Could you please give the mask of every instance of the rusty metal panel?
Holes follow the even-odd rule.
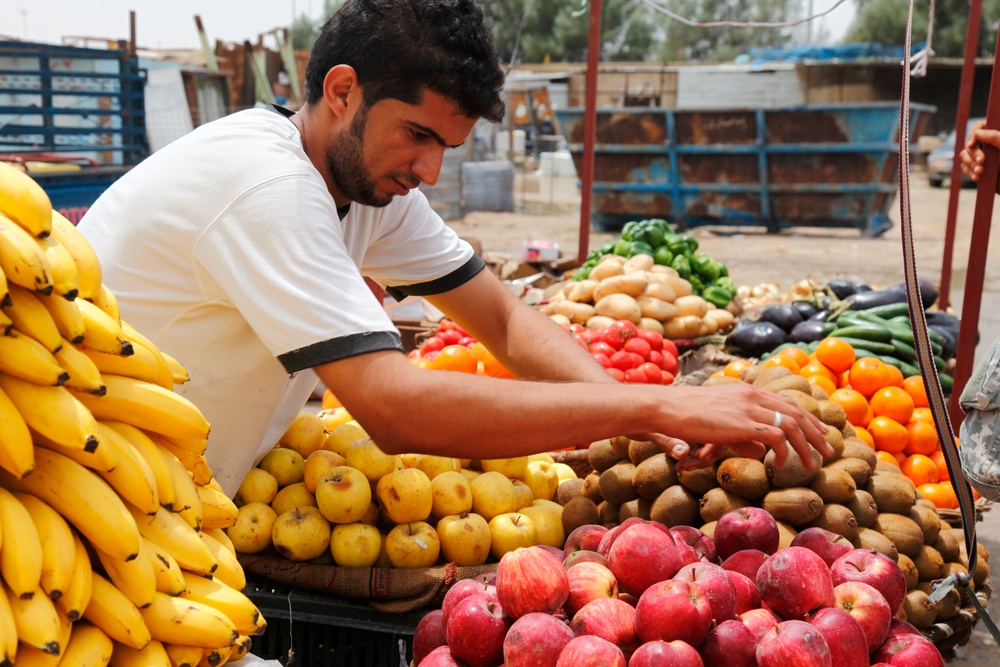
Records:
[[[678,166],[681,182],[686,184],[737,183],[743,184],[759,182],[760,178],[759,162],[756,155],[752,154],[735,155],[718,153],[704,153],[678,155]]]
[[[771,196],[772,216],[792,224],[807,224],[811,222],[858,220],[864,219],[866,213],[870,207],[870,198],[864,194],[850,193],[846,194],[834,193],[782,193]]]
[[[768,142],[775,144],[825,143],[845,143],[850,141],[837,115],[825,110],[796,110],[794,111],[775,111],[767,114],[765,124]]]
[[[881,161],[877,155],[862,153],[793,153],[771,155],[768,161],[768,182],[774,185],[813,184],[828,183],[870,183],[876,180]]]
[[[742,219],[748,216],[759,219],[763,212],[760,194],[740,193],[721,194],[719,193],[703,192],[694,194],[686,195],[684,210],[689,218],[702,219],[718,219],[726,216]]]
[[[728,112],[675,112],[676,134],[677,145],[738,144],[753,144],[757,138],[757,131],[755,115],[753,111],[732,111]]]
[[[667,140],[666,114],[661,112],[606,112],[598,113],[597,118],[595,139],[597,144],[630,145],[664,145]],[[569,125],[564,127],[564,131],[570,143],[582,143],[584,134],[583,116],[574,118]]]
[[[610,216],[618,216],[626,218],[669,217],[673,210],[673,203],[667,194],[648,191],[604,191],[595,193],[594,200],[596,207],[604,214]]]

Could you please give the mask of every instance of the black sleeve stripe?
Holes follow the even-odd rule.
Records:
[[[290,374],[306,369],[365,353],[384,350],[393,350],[404,351],[399,332],[378,331],[362,334],[354,334],[313,344],[278,356],[278,360]]]
[[[407,296],[424,296],[443,293],[462,285],[477,275],[486,266],[484,261],[479,256],[473,255],[465,264],[446,276],[428,282],[411,285],[392,287],[387,288],[386,292],[399,302]]]

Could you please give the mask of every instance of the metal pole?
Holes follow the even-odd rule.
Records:
[[[586,80],[583,148],[581,182],[581,200],[579,242],[577,264],[582,264],[588,255],[594,163],[594,145],[596,138],[596,106],[598,73],[600,64],[600,47],[602,0],[590,0],[590,15]]]

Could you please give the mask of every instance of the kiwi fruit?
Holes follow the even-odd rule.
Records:
[[[805,377],[797,374],[790,374],[776,379],[761,387],[762,389],[776,393],[786,390],[796,390],[811,396],[811,385]]]
[[[714,386],[726,384],[737,384],[742,382],[738,379],[730,376],[721,375],[707,378],[702,384],[702,386]]]
[[[612,466],[600,474],[599,485],[602,497],[607,501],[618,505],[638,497],[632,481],[636,466],[628,462],[623,461]]]
[[[877,505],[870,494],[862,489],[857,489],[854,494],[854,497],[844,502],[844,506],[851,510],[855,517],[859,527],[870,528],[873,524],[877,515],[878,511]]]
[[[633,474],[632,483],[636,492],[641,497],[652,501],[665,489],[677,483],[676,462],[665,453],[661,453],[644,460],[636,466]]]
[[[768,451],[764,458],[764,463],[768,479],[775,488],[786,488],[806,486],[816,477],[822,463],[822,456],[815,450],[810,448],[813,465],[813,469],[807,469],[797,451],[789,446],[784,464],[779,468],[776,463],[776,452],[772,449]]]
[[[755,376],[751,382],[755,387],[762,388],[774,381],[780,378],[792,375],[791,369],[781,366],[770,366],[768,367],[763,367]],[[744,379],[742,370],[740,374],[740,379]]]
[[[842,505],[834,503],[829,503],[824,505],[819,517],[807,524],[807,527],[820,527],[840,535],[853,542],[858,536],[858,527],[856,519],[851,511]]]
[[[889,513],[907,515],[914,506],[916,500],[914,484],[903,475],[887,474],[876,474],[871,476],[864,488],[874,499],[880,513]]]
[[[930,546],[925,544],[920,549],[918,553],[912,559],[917,569],[920,581],[931,581],[943,578],[945,569],[945,563],[940,553]]]
[[[763,498],[771,488],[764,463],[755,459],[744,457],[736,457],[723,460],[720,464],[716,474],[719,486],[723,489],[742,498],[753,501]]]
[[[916,505],[920,505],[926,507],[931,510],[937,512],[937,507],[931,501],[925,498],[918,491]]]
[[[854,480],[848,472],[840,468],[824,467],[810,483],[809,488],[818,493],[825,503],[844,503],[854,498],[857,488]]]
[[[578,496],[569,500],[564,506],[561,514],[563,527],[567,535],[574,529],[582,525],[599,523],[600,519],[597,505],[589,499],[582,496]]]
[[[633,441],[630,442],[628,450],[628,458],[634,465],[638,465],[647,459],[663,452],[658,446],[651,441]]]
[[[824,435],[824,439],[833,450],[833,455],[823,457],[823,466],[842,458],[845,447],[844,438],[839,430],[832,428],[828,428]]]
[[[857,437],[857,432],[853,424],[849,422],[842,427],[841,431],[844,438],[853,437]]]
[[[936,542],[941,531],[941,522],[940,517],[936,510],[932,510],[920,504],[915,504],[906,515],[918,523],[923,531],[923,540],[925,544],[932,545]]]
[[[875,451],[865,442],[855,436],[849,436],[844,438],[843,456],[846,457],[860,458],[866,462],[873,470],[878,461]]]
[[[875,530],[868,528],[859,528],[857,538],[851,542],[856,548],[871,549],[895,561],[898,561],[899,553],[894,543],[888,538]]]
[[[606,501],[604,501],[598,505],[598,508],[600,523],[606,525],[619,525],[620,505]]]
[[[917,587],[920,578],[918,571],[912,559],[905,554],[898,554],[897,563],[902,571],[906,585],[907,590]]]
[[[701,526],[700,530],[711,539],[714,539],[714,531],[718,521],[711,521]]]
[[[811,396],[818,401],[827,400],[829,396],[826,391],[826,390],[817,384],[810,383],[811,387]]]
[[[782,521],[776,521],[779,534],[779,550],[790,547],[798,532],[792,525]]]
[[[908,517],[897,513],[884,512],[880,510],[873,525],[873,529],[885,536],[894,543],[899,552],[907,554],[913,558],[918,554],[923,543],[923,533],[918,524]]]
[[[598,473],[602,473],[617,463],[621,461],[621,457],[616,453],[609,438],[591,443],[588,450],[588,461],[592,469]]]
[[[973,574],[972,579],[975,588],[980,588],[989,576],[989,568],[988,559],[980,552],[978,556],[976,568]]]
[[[647,520],[650,518],[651,501],[644,498],[636,498],[621,504],[619,512],[619,523],[623,522],[627,519],[633,517],[638,517]]]
[[[710,490],[702,496],[699,502],[701,519],[706,522],[718,520],[722,515],[729,511],[750,505],[748,500],[736,494],[730,492],[721,487],[717,487]]]
[[[609,439],[613,450],[618,455],[620,459],[628,459],[628,450],[631,442],[631,439],[626,436],[617,436]]]
[[[689,470],[682,470],[677,472],[677,476],[679,483],[696,495],[701,496],[709,490],[718,486],[717,476],[714,467],[706,467]]]
[[[596,505],[604,500],[599,487],[600,474],[595,471],[588,474],[584,479],[584,484],[582,490],[582,495],[590,500]]]
[[[905,477],[902,472],[900,466],[885,461],[879,460],[873,470],[873,474],[889,475]]]
[[[669,527],[680,525],[693,525],[699,518],[699,503],[697,498],[683,486],[675,485],[666,489],[653,501],[650,513],[650,519]]]
[[[937,613],[936,605],[929,600],[928,594],[919,589],[914,589],[907,592],[903,605],[903,609],[906,615],[907,622],[918,628],[925,628],[930,626],[936,621]]]
[[[795,526],[804,525],[817,519],[822,514],[823,502],[818,494],[810,489],[801,487],[792,487],[772,490],[764,496],[761,506],[773,516],[776,521],[782,521]]]
[[[851,475],[858,489],[864,488],[871,475],[872,469],[863,459],[845,456],[829,464],[829,467],[844,469]]]
[[[753,384],[757,378],[766,368],[760,365],[753,365],[743,368],[738,375],[738,379],[743,382]]]
[[[961,610],[962,602],[961,594],[957,588],[951,588],[944,596],[935,603],[936,607],[936,618],[935,622],[942,622],[953,618],[958,615]],[[931,582],[918,583],[918,588],[929,595],[935,590]]]
[[[811,393],[804,392],[794,389],[785,389],[778,392],[778,395],[788,397],[794,400],[800,407],[816,417],[821,419],[821,412],[817,401],[812,397]]]
[[[946,563],[958,562],[961,552],[959,543],[950,530],[940,530],[937,538],[931,545],[939,552]]]
[[[824,423],[833,427],[839,432],[848,423],[846,411],[841,404],[828,398],[825,398],[817,400],[820,411],[820,418]]]

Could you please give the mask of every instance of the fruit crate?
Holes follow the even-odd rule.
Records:
[[[267,582],[249,581],[244,592],[258,607],[267,621],[266,633],[252,639],[251,653],[263,659],[276,660],[289,667],[396,667],[409,664],[412,657],[412,637],[417,624],[429,609],[397,614],[379,612],[363,601],[351,600]]]

